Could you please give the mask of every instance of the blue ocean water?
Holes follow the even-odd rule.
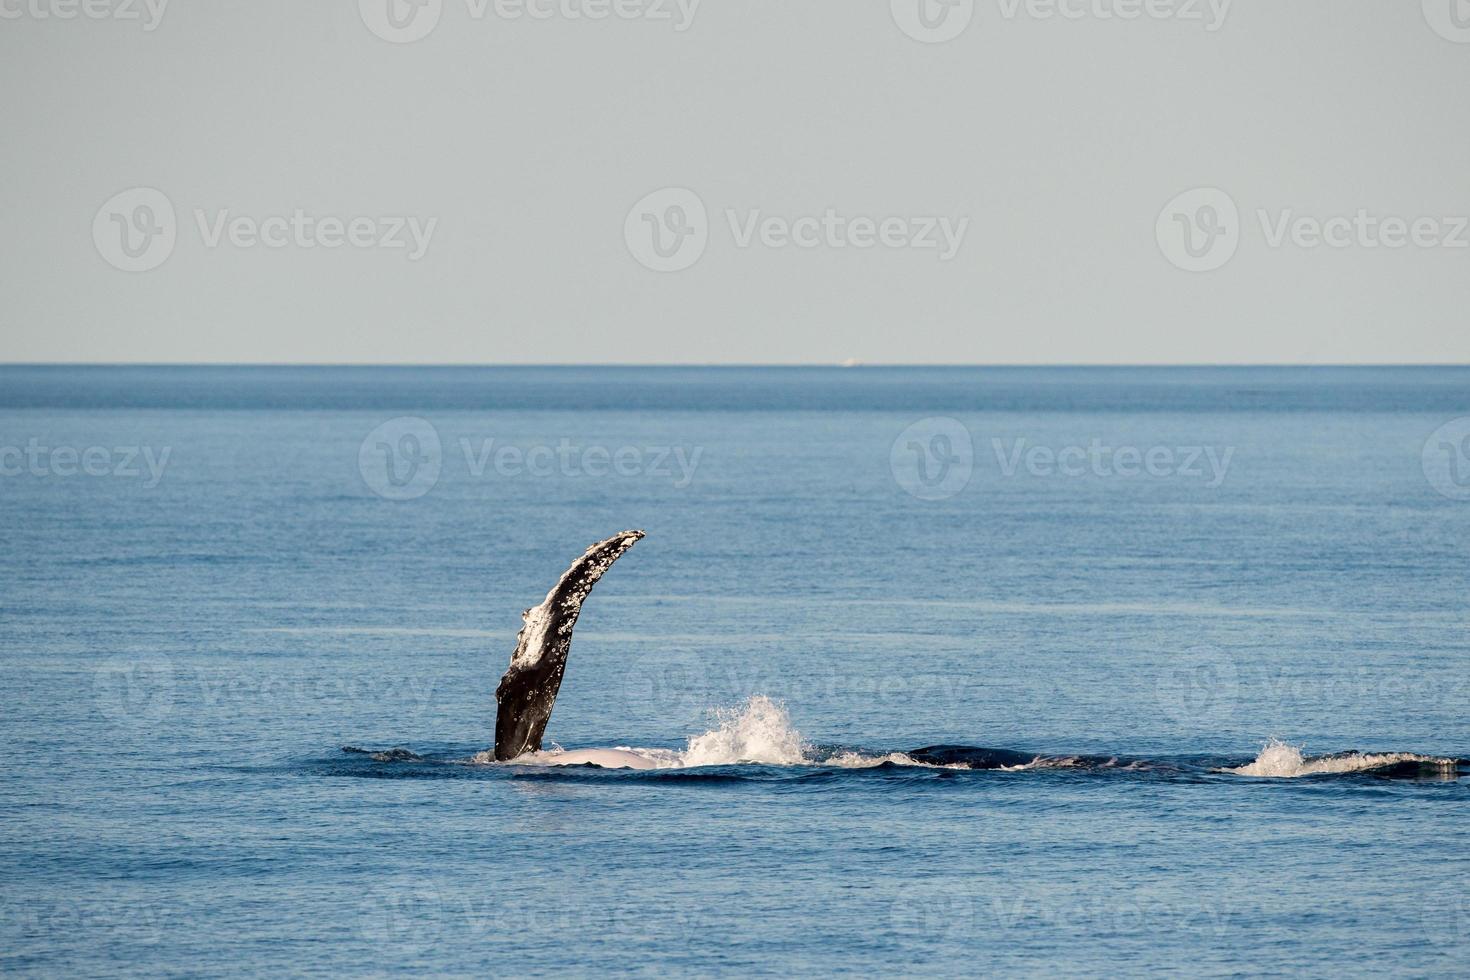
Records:
[[[1453,761],[1470,757],[1470,369],[77,368],[0,366],[0,675],[5,773],[0,803],[0,971],[22,975],[557,973],[1159,974],[1464,975],[1470,928],[1470,775]],[[521,619],[583,547],[626,527],[648,535],[611,570],[585,605],[548,737],[562,747],[634,746],[671,763],[647,772],[474,764],[493,738],[494,694]],[[915,764],[932,745],[1009,748],[1041,759],[1027,768],[982,771]],[[408,748],[418,760],[343,752]]]

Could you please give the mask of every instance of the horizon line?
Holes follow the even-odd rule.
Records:
[[[979,362],[951,363],[913,362],[582,362],[316,361],[0,361],[0,369],[32,367],[57,368],[385,368],[405,369],[442,368],[500,369],[513,368],[547,369],[594,368],[681,369],[828,369],[851,370],[874,369],[1189,369],[1215,368],[1310,369],[1379,368],[1470,368],[1470,362],[1385,361],[1379,362]]]

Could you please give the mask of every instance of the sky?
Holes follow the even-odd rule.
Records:
[[[0,0],[5,180],[0,183],[0,362],[1205,364],[1211,363],[1470,363],[1470,0],[383,0]]]

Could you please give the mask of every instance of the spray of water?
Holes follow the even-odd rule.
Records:
[[[1453,761],[1409,753],[1388,753],[1372,754],[1352,753],[1314,758],[1305,756],[1302,748],[1273,738],[1265,744],[1255,760],[1244,766],[1225,770],[1240,775],[1261,777],[1292,778],[1311,775],[1359,772],[1407,762],[1453,765]]]
[[[783,704],[759,694],[734,707],[713,710],[715,727],[689,738],[683,750],[621,746],[610,749],[588,749],[565,752],[557,750],[534,753],[517,760],[519,764],[559,765],[595,765],[611,768],[668,769],[746,764],[783,765],[820,765],[847,768],[871,768],[885,763],[929,767],[901,753],[870,755],[850,751],[824,756],[803,740]],[[471,761],[489,761],[489,753],[483,753]]]
[[[716,711],[717,727],[689,739],[681,760],[682,766],[703,766],[754,763],[793,765],[807,761],[806,749],[799,731],[794,727],[784,706],[765,696],[754,696],[737,708],[720,709]]]

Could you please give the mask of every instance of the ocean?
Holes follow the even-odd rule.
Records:
[[[0,804],[0,972],[17,975],[521,975],[612,971],[647,974],[1464,976],[1470,914],[1470,368],[476,368],[0,366],[0,675],[5,772]],[[475,762],[494,740],[495,692],[526,610],[592,542],[634,527],[646,531],[585,602],[546,747],[630,747],[659,767],[642,771]],[[1026,763],[974,770],[981,748],[1014,750]]]

